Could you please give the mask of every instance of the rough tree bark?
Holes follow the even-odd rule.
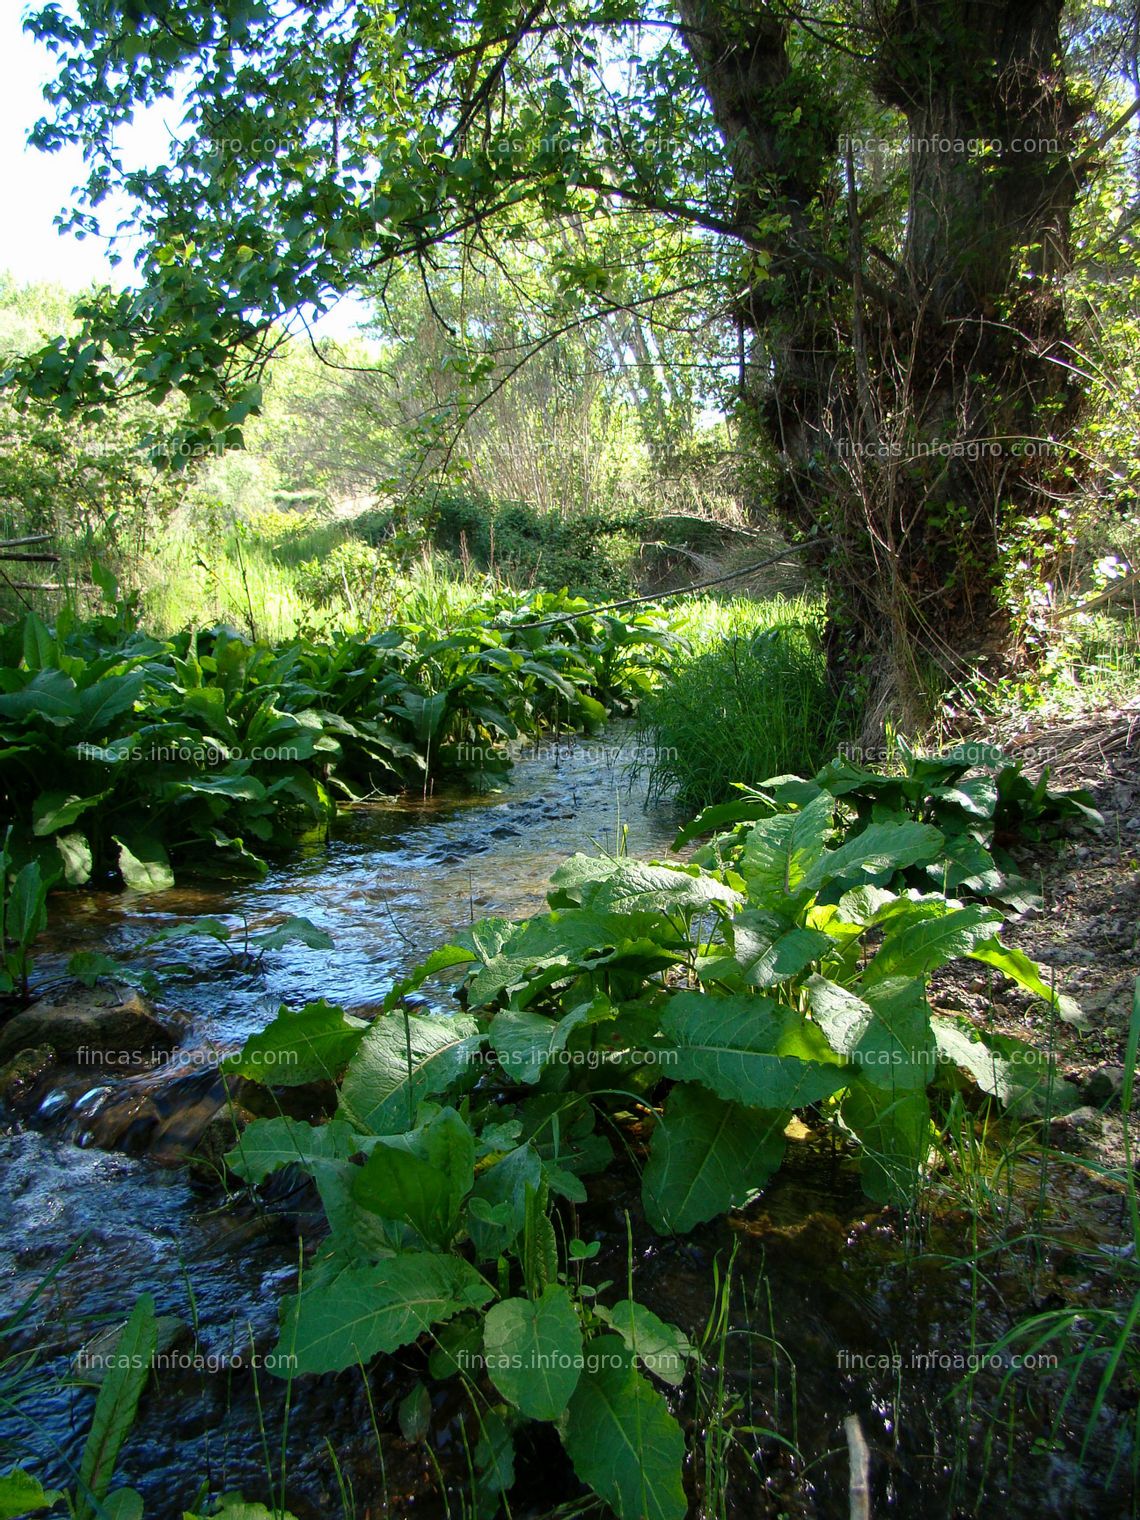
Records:
[[[864,6],[859,33],[868,98],[894,117],[907,159],[907,190],[878,244],[866,236],[855,172],[844,173],[844,135],[865,131],[815,70],[798,65],[788,23],[773,5],[744,9],[731,0],[681,0],[686,36],[727,146],[738,196],[737,216],[760,250],[741,313],[752,330],[753,418],[781,469],[776,508],[802,526],[819,522],[839,546],[828,557],[831,626],[829,654],[836,683],[862,683],[868,736],[889,716],[920,722],[937,687],[1009,655],[1012,628],[1001,584],[1003,548],[1069,486],[1065,455],[1053,445],[1071,419],[1079,395],[1065,356],[1066,325],[1060,282],[1067,269],[1070,215],[1079,185],[1071,147],[1076,113],[1061,64],[1061,0],[905,0]]]

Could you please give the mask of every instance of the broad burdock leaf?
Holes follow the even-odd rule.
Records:
[[[420,1243],[445,1249],[455,1235],[464,1198],[470,1192],[474,1179],[475,1143],[469,1127],[454,1109],[445,1108],[425,1125],[404,1136],[382,1137],[373,1144],[368,1158],[353,1182],[352,1193],[356,1203],[386,1220],[407,1224],[420,1238]]]
[[[1040,1112],[1047,1107],[1055,1114],[1075,1106],[1077,1099],[1075,1089],[1061,1080],[1047,1052],[1000,1033],[974,1028],[968,1020],[940,1017],[933,1020],[933,1036],[941,1057],[968,1073],[982,1091],[996,1096],[1005,1108],[1027,1107]]]
[[[471,1201],[485,1205],[490,1213],[477,1214],[473,1208],[469,1211],[468,1229],[479,1260],[492,1259],[510,1249],[526,1226],[528,1190],[532,1195],[539,1187],[543,1176],[542,1162],[532,1145],[526,1144],[512,1151],[481,1174],[475,1182]]]
[[[895,978],[863,989],[863,997],[819,975],[811,977],[805,985],[812,1013],[834,1051],[845,1058],[851,1068],[873,1086],[890,1091],[925,1088],[935,1075],[938,1059],[924,983],[921,979]]]
[[[913,1204],[921,1184],[933,1138],[929,1105],[925,1089],[888,1091],[856,1076],[842,1100],[842,1119],[861,1143],[860,1165],[864,1190],[874,1201],[906,1208]]]
[[[350,1016],[322,999],[295,1011],[283,1006],[268,1028],[248,1038],[240,1053],[223,1062],[223,1069],[270,1086],[298,1086],[321,1080],[335,1080],[344,1069],[369,1028],[365,1021]]]
[[[649,1159],[642,1177],[642,1199],[648,1221],[659,1234],[686,1233],[695,1225],[744,1203],[763,1187],[782,1162],[789,1115],[726,1102],[701,1087],[683,1084],[673,1088],[654,1130]]]
[[[1055,1006],[1062,1019],[1075,1024],[1086,1022],[1084,1014],[1077,1003],[1070,997],[1051,987],[1045,983],[1036,964],[1020,950],[1003,944],[998,938],[993,937],[974,944],[968,953],[969,957],[999,970],[1011,980],[1047,1003]]]
[[[528,1418],[551,1421],[560,1418],[582,1372],[582,1331],[568,1288],[551,1283],[537,1299],[512,1298],[499,1303],[487,1312],[484,1329],[484,1352],[487,1375],[499,1392]]]
[[[679,1386],[684,1379],[688,1364],[694,1357],[695,1351],[687,1336],[676,1326],[662,1320],[642,1304],[629,1300],[621,1300],[610,1309],[598,1306],[595,1313],[619,1335],[649,1372],[674,1387]]]
[[[681,1478],[685,1447],[684,1436],[660,1394],[637,1370],[631,1354],[618,1335],[602,1335],[587,1343],[586,1364],[570,1402],[561,1432],[563,1443],[577,1474],[622,1520],[682,1520],[688,1509]]]
[[[368,1028],[350,1062],[341,1085],[338,1114],[364,1132],[386,1135],[400,1134],[414,1126],[420,1102],[455,1088],[470,1086],[478,1078],[483,1037],[473,1019],[465,1016],[424,1017],[394,1013],[377,1018]]]
[[[897,823],[874,823],[835,850],[826,851],[814,863],[799,883],[798,890],[815,894],[831,883],[859,884],[892,874],[896,870],[935,859],[945,844],[944,836],[936,828],[913,822]]]
[[[510,1081],[532,1085],[538,1083],[548,1069],[566,1070],[560,1063],[569,1038],[575,1029],[590,1022],[590,1006],[582,1005],[557,1020],[536,1014],[506,1010],[496,1015],[490,1027],[490,1040],[497,1060]]]
[[[72,824],[86,811],[102,802],[110,793],[104,791],[83,797],[58,791],[41,793],[36,799],[32,807],[33,834],[37,837],[44,837],[56,833]]]
[[[746,910],[731,921],[732,956],[741,969],[745,983],[761,988],[773,986],[797,976],[809,965],[834,949],[831,937],[822,931],[805,927],[790,927],[775,915],[755,910]]]
[[[888,931],[878,951],[863,973],[864,987],[889,978],[926,976],[951,960],[969,955],[977,946],[993,938],[1002,917],[1000,911],[978,904],[950,910],[943,916]]]
[[[236,1146],[223,1157],[229,1170],[250,1184],[258,1184],[285,1165],[301,1165],[322,1160],[348,1160],[359,1148],[359,1139],[352,1127],[342,1121],[334,1120],[322,1125],[313,1125],[305,1121],[280,1116],[256,1119],[240,1133]]]
[[[747,883],[750,898],[763,907],[782,908],[788,905],[788,899],[809,895],[803,885],[804,878],[822,854],[833,827],[834,799],[825,793],[811,800],[801,811],[785,813],[758,822],[747,832],[740,869]]]
[[[658,865],[625,858],[611,859],[577,855],[557,870],[552,878],[551,904],[556,907],[574,905],[591,908],[596,912],[669,914],[699,912],[718,904],[730,909],[740,903],[740,894],[695,867]]]
[[[174,884],[174,876],[165,847],[160,841],[150,836],[134,835],[128,841],[115,834],[114,841],[119,846],[118,863],[120,872],[127,887],[133,890],[151,893],[165,891]]]
[[[716,995],[680,991],[671,997],[663,1010],[661,1026],[672,1047],[660,1053],[663,1072],[682,1081],[698,1081],[722,1098],[752,1107],[786,1110],[818,1101],[845,1086],[846,1074],[820,1029],[793,1008],[760,994]]]
[[[377,1354],[395,1351],[433,1326],[468,1308],[479,1308],[494,1296],[491,1286],[471,1265],[459,1257],[409,1251],[371,1266],[348,1268],[327,1282],[315,1283],[284,1299],[281,1330],[275,1350],[266,1359],[266,1366],[278,1376],[289,1377],[296,1373],[327,1372],[367,1363]]]

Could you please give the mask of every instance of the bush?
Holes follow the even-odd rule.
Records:
[[[805,604],[777,602],[734,606],[727,620],[722,613],[715,619],[728,629],[712,642],[697,641],[689,658],[674,666],[667,683],[646,699],[641,710],[644,745],[650,753],[650,788],[657,795],[675,795],[680,805],[696,808],[727,798],[734,782],[752,783],[773,775],[816,770],[839,738],[834,700],[829,691],[817,622],[805,614]]]
[[[494,501],[481,492],[447,492],[425,504],[433,546],[458,554],[465,553],[479,571],[492,570],[515,585],[567,589],[574,595],[605,596],[621,595],[637,590],[641,515],[627,510],[604,508],[565,516],[544,511],[525,501]]]

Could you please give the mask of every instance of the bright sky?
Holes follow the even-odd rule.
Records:
[[[119,246],[125,260],[116,270],[107,263],[105,242],[90,237],[82,241],[60,233],[53,222],[59,212],[73,203],[73,188],[87,178],[81,153],[75,148],[48,155],[26,146],[27,131],[47,111],[41,89],[53,73],[53,59],[46,49],[22,30],[21,19],[27,7],[19,0],[0,0],[0,193],[5,214],[0,219],[0,271],[9,271],[19,282],[46,281],[78,290],[94,282],[127,286],[134,275],[127,246]],[[129,157],[144,159],[156,156],[167,139],[163,116],[175,128],[179,115],[177,105],[169,102],[132,128]],[[345,299],[317,325],[315,330],[330,337],[347,337],[366,312],[356,303]]]

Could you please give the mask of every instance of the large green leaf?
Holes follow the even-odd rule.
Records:
[[[532,1145],[524,1144],[509,1152],[480,1175],[473,1189],[468,1229],[479,1260],[493,1259],[510,1248],[525,1227],[528,1190],[532,1195],[541,1185],[543,1173],[540,1157]]]
[[[125,1326],[106,1356],[106,1364],[80,1465],[76,1511],[77,1520],[92,1520],[109,1489],[119,1452],[133,1424],[140,1396],[149,1376],[157,1341],[157,1324],[152,1297],[145,1294],[139,1297]]]
[[[19,946],[28,947],[46,925],[46,891],[38,861],[32,861],[22,867],[12,880],[3,920],[5,937]]]
[[[59,1490],[45,1490],[40,1482],[20,1467],[0,1477],[0,1520],[18,1520],[22,1517],[52,1507],[65,1496]]]
[[[622,1520],[682,1520],[688,1510],[681,1477],[685,1446],[683,1434],[660,1395],[637,1370],[631,1354],[618,1335],[604,1335],[590,1341],[586,1349],[587,1364],[571,1400],[561,1435],[576,1473]]]
[[[148,679],[144,671],[137,670],[108,676],[81,691],[79,698],[80,717],[85,735],[92,740],[97,740],[106,735],[113,720],[131,709],[142,693]]]
[[[894,978],[865,989],[863,998],[821,976],[814,976],[805,984],[813,1016],[831,1045],[871,1085],[891,1091],[924,1088],[933,1078],[938,1060],[924,984],[921,979]]]
[[[118,866],[125,883],[131,890],[152,893],[168,890],[174,883],[174,876],[165,847],[158,839],[148,835],[132,835],[129,842],[115,834],[114,839],[118,847]]]
[[[561,1416],[582,1372],[582,1337],[580,1323],[568,1290],[560,1284],[549,1284],[538,1299],[507,1299],[487,1312],[484,1330],[484,1350],[487,1374],[500,1394],[530,1419],[553,1421]]]
[[[822,854],[833,826],[834,800],[824,792],[798,811],[785,813],[758,822],[747,832],[741,867],[749,888],[749,894],[759,905],[779,909],[804,893],[804,878]]]
[[[33,718],[43,719],[51,726],[66,727],[69,720],[79,714],[79,698],[74,681],[60,670],[50,668],[38,671],[21,690],[0,695],[0,717],[26,721]]]
[[[557,1020],[536,1014],[506,1010],[496,1015],[490,1027],[490,1040],[498,1062],[511,1080],[531,1085],[538,1083],[548,1068],[564,1059],[567,1042],[574,1030],[590,1020],[590,1005],[582,1005]]]
[[[1061,1017],[1067,1021],[1080,1023],[1084,1017],[1080,1008],[1073,1000],[1045,983],[1036,964],[1020,950],[1005,945],[994,936],[974,944],[968,953],[971,958],[994,967],[1015,982],[1049,1004],[1055,1004]]]
[[[808,870],[799,885],[801,891],[816,893],[832,882],[856,884],[879,877],[911,865],[933,860],[944,845],[944,837],[936,828],[914,822],[874,823],[835,850],[826,851]]]
[[[475,1140],[468,1126],[454,1109],[445,1108],[425,1125],[406,1136],[380,1139],[352,1184],[354,1201],[385,1219],[405,1223],[415,1231],[424,1244],[446,1248],[457,1230],[462,1203],[474,1183]]]
[[[1060,1080],[1047,1052],[1016,1039],[996,1032],[975,1029],[967,1019],[939,1018],[933,1020],[933,1033],[940,1056],[969,1073],[981,1090],[995,1096],[1008,1108],[1025,1106],[1038,1110],[1049,1107],[1055,1114],[1072,1105],[1068,1095],[1074,1090]]]
[[[70,886],[84,886],[90,879],[93,867],[93,856],[90,844],[85,836],[76,830],[65,834],[56,834],[54,842],[62,863],[65,881]]]
[[[864,986],[893,977],[924,977],[951,960],[969,955],[977,945],[993,938],[995,926],[1002,921],[1001,912],[983,905],[975,904],[951,911],[940,917],[928,919],[888,931],[876,955],[863,972]]]
[[[554,873],[549,899],[553,907],[579,906],[592,908],[597,912],[635,913],[648,912],[664,913],[701,911],[718,903],[729,908],[739,903],[740,894],[695,867],[657,865],[622,857],[612,858],[575,855]]]
[[[762,988],[773,986],[799,975],[806,967],[833,949],[833,942],[823,931],[805,927],[790,927],[776,915],[757,910],[746,910],[732,921],[733,960],[741,967],[746,984]]]
[[[708,806],[691,822],[680,830],[674,839],[671,848],[676,851],[681,850],[687,842],[704,834],[730,828],[741,822],[752,822],[769,816],[777,809],[774,801],[764,795],[750,795],[739,800]]]
[[[349,1267],[327,1282],[314,1283],[284,1301],[279,1342],[265,1363],[277,1376],[334,1371],[368,1361],[380,1353],[389,1353],[412,1341],[431,1326],[447,1320],[464,1309],[482,1307],[493,1295],[492,1288],[473,1267],[461,1258],[418,1252],[395,1256],[370,1267]]]
[[[83,797],[58,791],[50,791],[39,794],[32,807],[33,833],[37,838],[51,835],[75,822],[86,810],[99,804],[109,794],[105,791]]]
[[[230,1170],[249,1183],[257,1184],[283,1166],[325,1159],[349,1159],[358,1147],[357,1136],[349,1124],[335,1120],[318,1126],[283,1116],[256,1119],[239,1134],[236,1147],[223,1158]]]
[[[339,1114],[360,1130],[382,1135],[399,1134],[415,1126],[419,1102],[453,1088],[471,1084],[478,1074],[482,1038],[473,1019],[463,1016],[424,1017],[395,1013],[382,1016],[371,1024],[350,1061],[341,1086]]]
[[[295,1011],[283,1006],[267,1028],[249,1038],[238,1055],[227,1058],[222,1069],[268,1085],[298,1086],[321,1080],[335,1080],[363,1039],[369,1025],[321,999]]]
[[[649,1159],[642,1178],[642,1197],[648,1221],[658,1233],[685,1233],[697,1224],[744,1203],[768,1181],[783,1159],[788,1113],[767,1111],[726,1102],[700,1087],[682,1084],[673,1088],[653,1135]]]
[[[682,991],[670,997],[660,1021],[673,1049],[660,1055],[664,1070],[677,1079],[700,1082],[723,1099],[754,1107],[785,1110],[808,1104],[834,1093],[845,1084],[845,1073],[820,1030],[795,1009],[759,994],[720,996]]]
[[[490,944],[499,946],[467,985],[468,1007],[474,1009],[493,1003],[509,990],[527,983],[526,996],[533,997],[540,989],[581,967],[591,968],[613,963],[633,953],[645,974],[684,959],[687,951],[686,937],[664,924],[658,912],[623,913],[572,908],[539,916],[514,927],[510,934],[496,934]]]
[[[596,1311],[599,1317],[621,1336],[626,1345],[649,1371],[673,1387],[680,1386],[695,1352],[687,1336],[676,1326],[664,1321],[643,1305],[631,1300],[622,1300],[610,1308],[598,1306]]]
[[[914,1201],[920,1186],[932,1139],[929,1106],[925,1089],[890,1092],[857,1076],[844,1096],[841,1113],[844,1121],[863,1145],[860,1160],[864,1191],[875,1201],[909,1207]]]

